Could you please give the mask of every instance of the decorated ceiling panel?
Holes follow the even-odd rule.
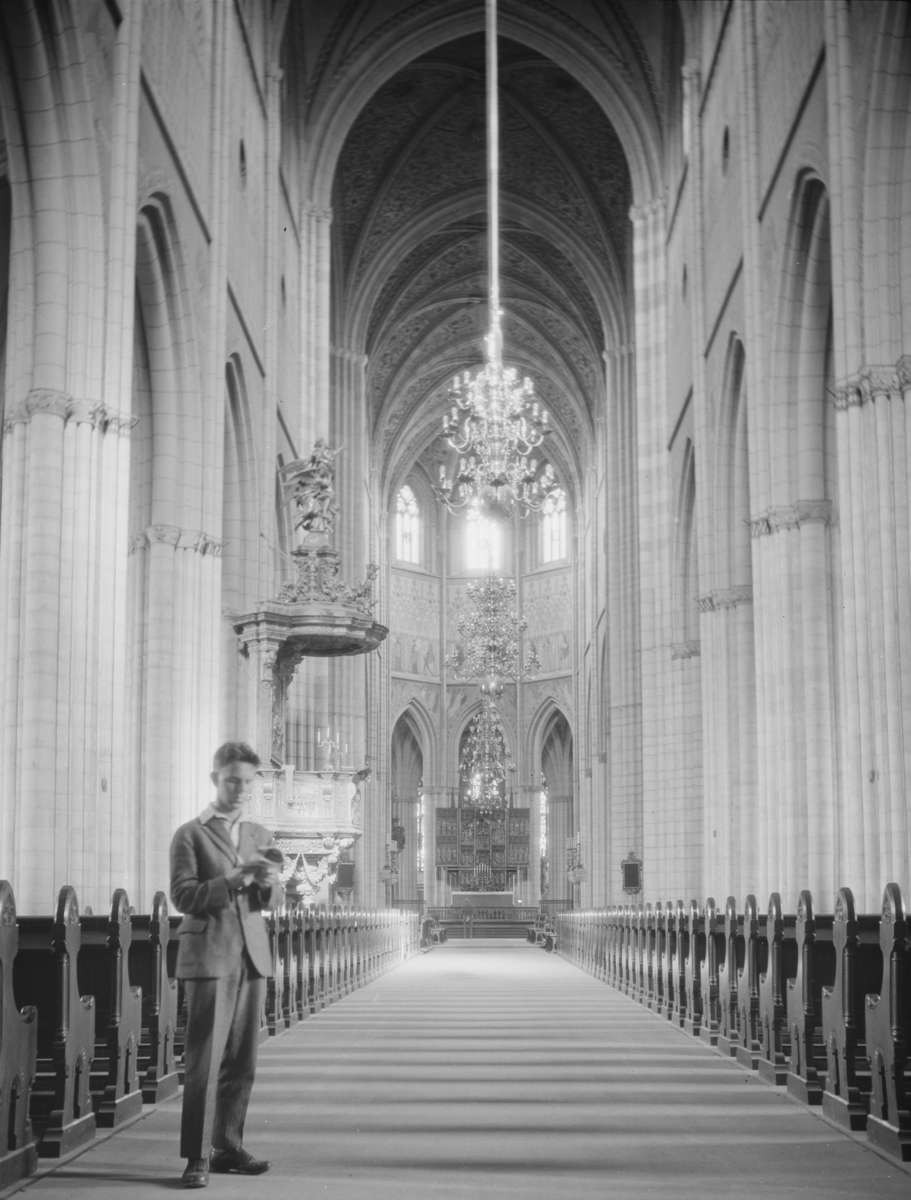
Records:
[[[437,438],[452,374],[481,364],[488,325],[488,281],[484,37],[478,31],[426,50],[384,82],[361,108],[350,129],[338,161],[333,200],[339,306],[337,340],[367,355],[366,399],[387,485],[425,455]],[[599,404],[603,404],[603,355],[607,333],[629,294],[631,181],[616,130],[595,98],[564,67],[513,39],[499,37],[501,280],[505,361],[531,377],[540,398],[551,410],[557,438],[549,444],[554,464],[578,473],[590,446]]]

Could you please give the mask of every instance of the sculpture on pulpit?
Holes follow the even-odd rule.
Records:
[[[315,533],[327,535],[333,531],[338,510],[335,500],[335,457],[342,450],[331,450],[324,438],[318,438],[314,445],[314,450],[309,460],[297,459],[284,466],[280,472],[285,489],[285,500],[293,502],[296,511],[295,528],[302,530],[304,534]]]

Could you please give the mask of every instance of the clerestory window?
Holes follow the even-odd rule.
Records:
[[[465,560],[466,568],[470,570],[497,571],[501,568],[502,548],[502,535],[500,525],[481,515],[477,508],[471,506],[466,515],[466,547]]]
[[[421,562],[420,545],[420,510],[412,489],[407,485],[403,485],[396,499],[396,556],[399,561],[416,564]]]
[[[546,563],[561,561],[567,557],[567,514],[566,493],[561,489],[557,489],[546,500],[541,510],[542,550],[541,562]]]

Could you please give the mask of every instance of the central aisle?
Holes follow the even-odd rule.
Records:
[[[250,1196],[300,1200],[323,1196],[351,1200],[564,1200],[674,1196],[674,1200],[743,1197],[808,1198],[909,1196],[909,1176],[736,1066],[562,960],[523,944],[465,943],[441,947],[417,958],[263,1047],[245,1141],[252,1152],[273,1159],[273,1172],[255,1180],[213,1175],[206,1196],[226,1200]],[[144,1200],[175,1186],[183,1164],[177,1157],[180,1102],[164,1106],[26,1189],[29,1197],[105,1195]]]

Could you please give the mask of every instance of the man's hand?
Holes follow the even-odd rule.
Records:
[[[227,877],[228,888],[232,890],[238,890],[255,882],[261,886],[270,889],[280,883],[279,867],[283,857],[280,850],[274,847],[266,847],[265,849],[255,851],[237,870]]]

